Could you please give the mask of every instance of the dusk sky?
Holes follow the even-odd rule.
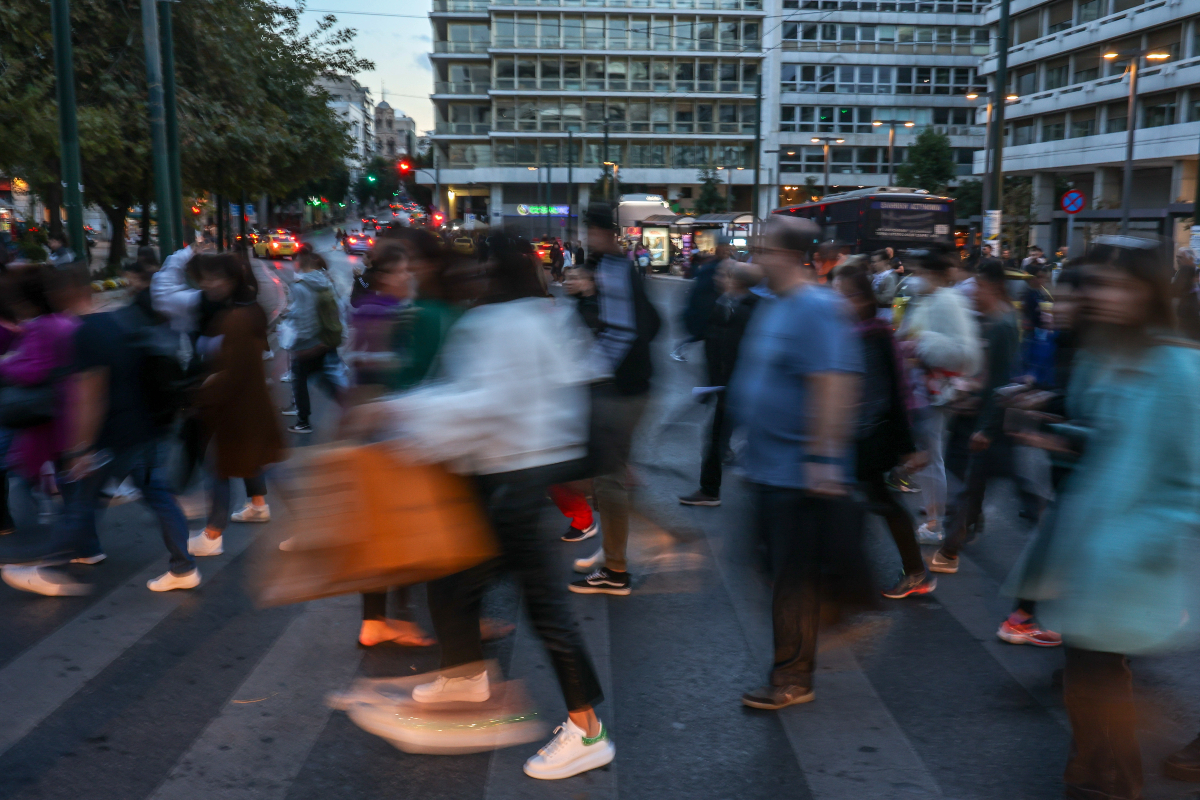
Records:
[[[414,118],[419,133],[434,127],[433,112],[429,97],[432,87],[432,72],[428,57],[431,46],[431,30],[427,15],[431,8],[430,0],[314,0],[301,18],[309,22],[308,31],[317,18],[331,11],[338,19],[338,27],[350,27],[358,32],[353,44],[359,54],[375,63],[376,70],[354,76],[362,84],[369,87],[376,103],[385,98],[393,108]],[[377,16],[373,14],[410,16]]]

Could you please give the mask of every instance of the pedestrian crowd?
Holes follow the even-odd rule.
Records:
[[[511,633],[511,623],[482,616],[482,594],[502,571],[513,578],[552,666],[569,717],[523,767],[535,779],[563,779],[611,763],[616,745],[597,710],[604,693],[567,593],[627,596],[638,589],[628,554],[636,477],[630,463],[635,435],[649,408],[662,318],[647,294],[642,251],[621,248],[612,206],[596,202],[586,212],[588,254],[554,241],[548,265],[531,242],[499,232],[480,239],[468,258],[422,228],[381,230],[359,273],[343,288],[321,255],[302,247],[284,308],[268,304],[247,254],[184,248],[159,263],[149,247],[125,267],[129,303],[111,311],[93,311],[88,272],[67,258],[0,274],[0,534],[0,575],[11,588],[44,596],[87,594],[83,571],[106,560],[99,522],[116,486],[128,480],[155,516],[168,557],[167,571],[147,583],[150,591],[193,590],[202,582],[200,560],[221,555],[229,523],[268,523],[272,467],[286,460],[285,433],[300,441],[315,431],[311,382],[337,406],[339,438],[396,443],[414,458],[468,478],[497,542],[499,557],[424,584],[432,631],[418,623],[412,585],[376,586],[363,594],[358,645],[440,646],[440,674],[411,688],[411,702],[430,709],[490,701],[497,675],[485,667],[484,643]],[[996,635],[1009,644],[1064,648],[1063,694],[1073,734],[1064,780],[1067,798],[1140,798],[1142,777],[1129,658],[1194,646],[1198,623],[1192,553],[1200,526],[1200,367],[1197,269],[1189,252],[1170,263],[1155,241],[1101,236],[1079,258],[1049,262],[1036,247],[1024,262],[985,251],[975,260],[936,246],[851,256],[805,220],[772,216],[747,262],[732,259],[727,238],[694,264],[675,360],[704,353],[703,383],[692,394],[711,407],[694,491],[678,497],[684,506],[719,507],[726,470],[734,470],[749,486],[754,514],[744,525],[768,555],[774,649],[762,683],[740,698],[747,707],[774,710],[815,700],[818,637],[832,607],[846,616],[877,602],[926,595],[956,574],[987,526],[983,501],[998,479],[1012,481],[1031,540],[1004,587],[1014,602]],[[899,557],[901,572],[880,591],[864,548],[869,515],[881,516]],[[541,521],[549,501],[567,522],[557,539],[591,543],[566,577]],[[210,501],[202,529],[191,532],[177,495],[204,480]],[[1200,780],[1200,736],[1165,764],[1172,777]],[[286,356],[292,404],[281,410],[268,374],[275,343]],[[919,524],[903,495],[921,500]]]

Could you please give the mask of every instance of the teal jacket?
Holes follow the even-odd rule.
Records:
[[[1026,550],[1005,587],[1009,594],[1038,601],[1038,614],[1046,628],[1060,632],[1068,645],[1099,651],[1132,654],[1178,649],[1194,643],[1200,630],[1200,582],[1196,554],[1200,536],[1200,350],[1170,341],[1149,348],[1136,363],[1081,352],[1067,395],[1068,415],[1091,431],[1075,472],[1068,478],[1061,497]]]

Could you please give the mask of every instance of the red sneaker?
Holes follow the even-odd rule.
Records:
[[[1020,624],[1013,624],[1010,619],[1006,619],[1002,624],[997,632],[998,638],[1011,644],[1026,644],[1044,647],[1053,647],[1062,645],[1061,636],[1057,633],[1040,629],[1032,619]]]

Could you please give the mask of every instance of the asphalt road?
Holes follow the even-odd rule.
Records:
[[[343,800],[381,797],[420,800],[600,799],[881,800],[924,798],[1049,800],[1061,796],[1060,777],[1068,746],[1068,726],[1051,674],[1062,662],[1061,652],[1002,644],[993,634],[1010,605],[996,591],[1030,533],[1017,520],[1012,487],[999,483],[987,498],[987,533],[966,551],[959,575],[944,576],[931,597],[889,603],[822,639],[815,702],[776,713],[744,709],[738,695],[762,680],[770,658],[769,597],[748,525],[747,491],[729,475],[720,508],[681,508],[674,497],[695,490],[706,409],[690,400],[689,388],[702,383],[699,364],[669,361],[670,335],[657,342],[656,395],[636,447],[637,513],[630,545],[634,592],[629,597],[571,596],[577,618],[599,670],[607,699],[598,709],[617,743],[617,759],[609,769],[554,783],[533,782],[519,768],[535,745],[466,756],[404,755],[326,707],[321,699],[359,676],[413,675],[436,665],[436,648],[361,651],[355,647],[359,613],[357,597],[257,610],[245,589],[249,544],[274,526],[230,525],[224,556],[203,560],[204,583],[197,591],[156,596],[143,587],[167,563],[152,518],[138,502],[109,510],[100,531],[109,560],[86,570],[98,588],[89,598],[46,598],[0,589],[0,798],[25,800]],[[1150,799],[1184,798],[1193,788],[1158,777],[1156,762],[1200,728],[1200,682],[1190,655],[1135,660]],[[500,583],[488,594],[486,613],[520,622],[516,634],[488,649],[512,677],[523,678],[548,723],[557,724],[565,711],[511,584]],[[900,563],[881,524],[872,522],[871,548],[881,582],[894,578]],[[655,278],[650,295],[672,320],[687,284]],[[291,262],[257,262],[260,281],[282,294],[293,277]],[[312,237],[344,286],[357,259],[330,250],[331,236]],[[293,443],[302,446],[327,439],[336,410],[317,393],[316,435]],[[568,580],[568,560],[594,546],[553,540]],[[281,409],[287,402],[283,355],[270,362]],[[567,524],[547,502],[544,523],[550,540]],[[423,592],[414,592],[424,620]]]

